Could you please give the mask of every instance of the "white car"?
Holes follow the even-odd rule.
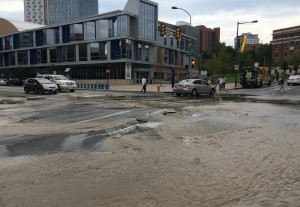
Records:
[[[42,78],[50,80],[52,82],[57,84],[59,91],[65,90],[69,90],[70,92],[74,92],[77,88],[76,82],[68,79],[68,78],[63,75],[44,74],[43,74],[40,74],[35,77],[37,78]]]
[[[0,86],[6,86],[7,84],[7,80],[3,79],[0,79]]]
[[[300,75],[291,75],[287,80],[287,85],[293,85],[300,84]]]

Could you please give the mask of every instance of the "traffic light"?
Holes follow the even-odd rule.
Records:
[[[180,39],[181,35],[181,30],[177,25],[175,33],[175,37],[177,40]]]
[[[161,23],[160,26],[160,36],[164,37],[166,34],[166,25],[163,23]]]
[[[195,58],[192,58],[191,60],[191,64],[192,68],[195,68]]]

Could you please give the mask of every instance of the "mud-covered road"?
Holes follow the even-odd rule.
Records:
[[[102,97],[92,97],[78,98],[71,95],[60,94],[54,98],[48,96],[32,101],[23,98],[15,99],[10,104],[8,99],[0,104],[1,121],[0,128],[0,206],[11,207],[21,206],[28,207],[52,206],[89,207],[99,206],[112,207],[158,207],[223,206],[227,207],[238,206],[254,207],[259,206],[281,207],[300,206],[300,128],[299,103],[274,103],[266,101],[233,101],[233,97],[202,97],[198,98],[163,96],[120,96],[112,93]],[[103,112],[103,119],[97,115]],[[54,101],[63,97],[64,101]]]

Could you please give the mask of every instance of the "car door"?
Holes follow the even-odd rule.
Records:
[[[210,92],[210,87],[209,87],[207,82],[202,80],[201,81],[200,85],[201,83],[201,93],[204,94],[209,94]]]
[[[34,92],[36,92],[37,93],[40,87],[40,83],[36,80],[34,80],[33,83],[33,88]]]
[[[33,86],[33,79],[29,79],[26,84],[26,87],[29,92],[33,92],[34,91]]]
[[[201,89],[201,84],[200,80],[194,80],[193,83],[193,88],[195,88],[196,89],[198,94],[200,93]]]

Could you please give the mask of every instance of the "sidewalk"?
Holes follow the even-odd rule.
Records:
[[[142,88],[141,84],[136,84],[132,85],[114,85],[110,86],[109,90],[112,91],[117,91],[136,92],[140,92]],[[173,91],[171,85],[172,84],[162,84],[160,88],[160,93],[172,93]],[[147,87],[147,92],[158,92],[158,88],[159,84],[148,84]],[[226,86],[225,91],[230,90],[241,88],[240,86],[236,87],[235,88],[235,83],[226,83]],[[219,90],[218,87],[217,85],[216,92],[220,91]]]

